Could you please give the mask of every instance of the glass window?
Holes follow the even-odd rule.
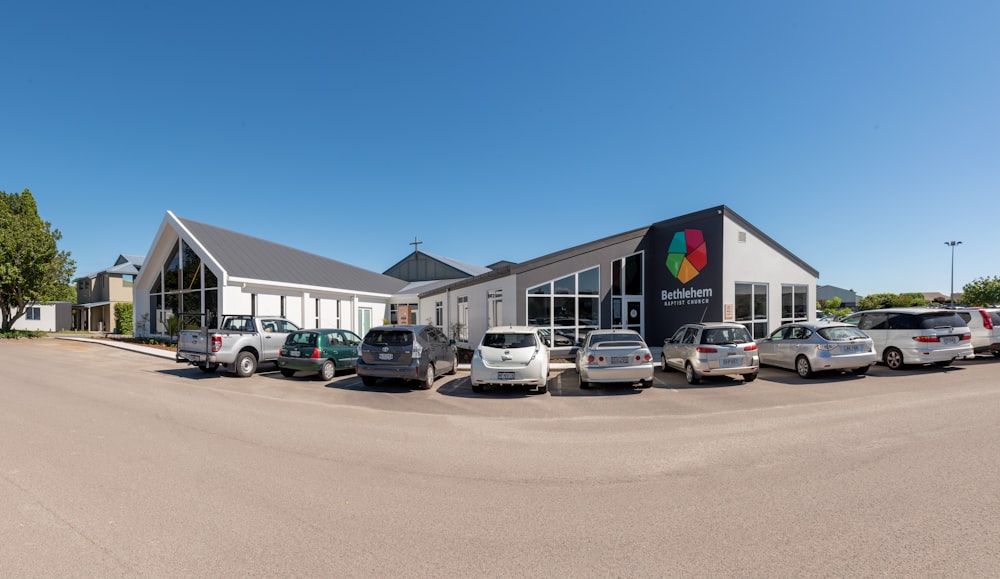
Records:
[[[548,327],[552,325],[552,321],[551,298],[547,296],[544,297],[528,296],[528,320],[529,324],[535,326]]]
[[[612,264],[612,295],[622,295],[621,266],[622,264],[620,260],[615,260]]]
[[[596,267],[579,273],[578,279],[579,295],[599,295],[600,291],[600,283],[599,268]]]
[[[804,285],[782,285],[782,299],[781,322],[782,324],[805,321],[808,319],[807,298],[808,290],[808,286]]]
[[[177,291],[180,289],[180,262],[177,245],[175,245],[172,250],[164,268],[164,292]]]
[[[211,288],[218,288],[218,282],[217,277],[207,265],[204,269],[204,286],[206,289]]]
[[[29,320],[37,321],[41,320],[41,312],[40,307],[27,307],[26,310],[26,319]]]
[[[563,295],[576,294],[576,278],[574,274],[573,276],[568,276],[554,282],[554,293],[558,295]]]
[[[624,269],[624,277],[625,295],[643,295],[643,275],[641,254],[635,254],[625,258]]]
[[[529,289],[527,293],[532,294],[538,295],[540,294],[545,295],[549,295],[552,293],[551,288],[551,283],[546,283]]]
[[[201,261],[199,256],[185,243],[181,242],[182,249],[183,265],[182,269],[183,277],[183,290],[190,290],[201,289]]]
[[[754,339],[765,337],[767,333],[767,284],[737,283],[735,289],[735,317],[736,321],[743,324],[751,333]]]
[[[124,274],[122,277],[122,283],[123,287],[133,287],[134,281],[135,276],[130,274]]]

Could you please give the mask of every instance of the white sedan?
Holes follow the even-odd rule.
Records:
[[[634,330],[615,329],[591,330],[577,352],[575,365],[579,376],[581,389],[588,389],[594,383],[638,383],[644,388],[652,385],[654,366],[652,355],[642,337]]]

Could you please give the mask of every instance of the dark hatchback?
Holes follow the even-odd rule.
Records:
[[[358,348],[362,339],[350,330],[336,329],[311,329],[297,331],[288,335],[280,351],[277,364],[283,376],[291,377],[298,371],[316,373],[321,380],[330,381],[338,370],[354,368],[358,354]]]
[[[396,325],[376,327],[367,332],[358,351],[357,372],[366,386],[373,386],[379,378],[396,378],[418,382],[421,389],[430,389],[438,376],[455,373],[457,369],[457,355],[454,341],[447,338],[437,327],[429,325]]]

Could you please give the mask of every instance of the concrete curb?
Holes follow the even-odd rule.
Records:
[[[97,344],[131,351],[170,360],[176,360],[175,352],[143,346],[142,345],[114,340],[106,340],[67,336],[57,336],[58,339]]]

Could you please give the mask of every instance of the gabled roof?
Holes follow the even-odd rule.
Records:
[[[404,281],[335,260],[255,237],[193,220],[174,216],[178,222],[201,244],[231,277],[371,293],[393,294],[406,285]]]
[[[130,254],[120,254],[113,266],[99,271],[76,277],[74,281],[95,277],[101,273],[107,273],[129,275],[137,275],[145,260],[145,256]]]
[[[477,276],[490,272],[490,268],[479,266],[454,259],[426,252],[422,251],[411,253],[383,272],[384,275],[389,275],[413,281],[428,281],[440,279],[458,279]],[[432,267],[426,270],[428,261],[436,263],[443,267]],[[419,262],[424,264],[418,267]]]
[[[425,255],[472,276],[484,274],[491,271],[489,268],[476,265],[446,257],[425,252],[421,252]]]

